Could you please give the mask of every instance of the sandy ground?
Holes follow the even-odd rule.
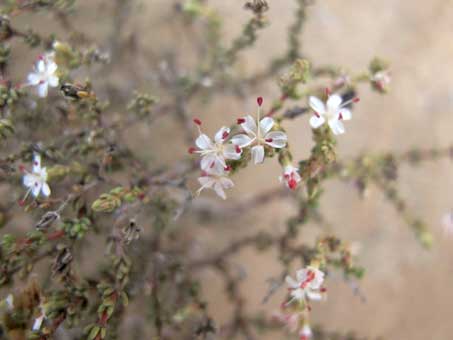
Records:
[[[341,65],[352,71],[361,71],[375,55],[381,56],[391,61],[393,78],[391,93],[382,97],[365,89],[351,121],[347,123],[347,133],[339,138],[339,158],[353,156],[365,151],[402,151],[412,147],[442,147],[451,143],[453,104],[452,78],[453,74],[453,0],[421,0],[323,0],[311,7],[306,28],[302,37],[304,52],[316,63]],[[329,297],[326,302],[314,307],[312,320],[337,330],[354,330],[360,335],[398,340],[453,339],[453,325],[450,313],[453,307],[453,294],[450,290],[453,285],[453,240],[441,235],[440,217],[453,207],[453,177],[451,161],[443,161],[414,168],[405,167],[400,175],[399,187],[410,208],[430,223],[435,237],[434,249],[426,252],[416,242],[411,232],[376,188],[371,188],[368,198],[362,201],[350,185],[333,181],[328,183],[322,205],[326,216],[339,236],[361,244],[361,264],[367,268],[367,274],[359,286],[368,301],[364,302],[353,295],[351,288],[339,277],[331,277],[327,282]],[[147,54],[178,44],[180,53],[191,50],[190,40],[170,15],[171,0],[142,1],[142,8],[133,10],[136,16],[121,34],[126,37],[133,30],[142,32],[136,36],[139,44]],[[286,200],[270,204],[264,211],[251,211],[239,219],[211,226],[200,236],[211,243],[200,241],[200,247],[213,250],[242,234],[248,234],[258,230],[280,230],[286,217],[293,208]],[[254,51],[243,53],[241,66],[246,74],[255,71],[286,47],[285,33],[295,7],[292,0],[270,0],[269,18],[272,24],[262,35]],[[278,294],[265,305],[260,302],[267,289],[266,279],[279,273],[279,268],[271,254],[259,256],[248,250],[234,260],[248,271],[248,276],[242,288],[248,299],[251,310],[272,311],[280,302]],[[254,112],[254,97],[274,98],[278,93],[275,83],[264,83],[244,101],[229,97],[217,99],[205,106],[194,104],[190,111],[204,119],[210,132],[243,112]],[[162,162],[169,162],[187,149],[174,122],[163,122],[151,134],[148,127],[139,127],[127,141],[131,145],[144,148],[143,153],[146,158],[160,150],[156,143],[165,143],[165,153],[158,155]],[[237,186],[232,192],[231,199],[247,197],[252,193],[277,186],[278,164],[269,162],[262,167],[247,169],[235,178]],[[212,5],[225,14],[224,39],[230,39],[238,34],[248,15],[241,10],[242,1],[211,0]],[[296,157],[305,157],[312,145],[307,120],[305,116],[287,128],[293,146],[297,146]],[[101,36],[108,35],[96,20],[101,9],[109,9],[109,5],[94,5],[85,0],[75,17],[88,22],[81,29]],[[146,56],[142,55],[126,64],[128,77],[124,86],[147,88]],[[205,273],[208,295],[218,320],[222,320],[228,307],[219,308],[218,295],[222,288],[214,273]],[[307,234],[319,233],[319,227],[309,225]]]

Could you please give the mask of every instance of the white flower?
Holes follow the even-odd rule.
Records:
[[[309,325],[308,324],[304,324],[304,325],[300,331],[299,334],[300,340],[309,340],[313,335],[312,331]]]
[[[41,192],[43,196],[47,197],[50,195],[51,191],[49,186],[46,181],[47,181],[47,172],[45,167],[41,168],[41,158],[39,154],[35,154],[33,160],[33,169],[31,173],[26,171],[23,179],[23,185],[29,188],[25,196],[24,200],[27,198],[30,192],[34,197],[38,197]]]
[[[200,194],[202,190],[207,189],[211,189],[215,191],[217,195],[223,199],[226,199],[226,195],[224,190],[232,188],[234,184],[231,179],[227,178],[227,173],[224,169],[220,169],[215,167],[207,171],[203,172],[202,176],[197,179],[201,186],[198,190],[196,194]]]
[[[296,280],[289,276],[285,279],[289,287],[291,299],[287,304],[291,303],[294,299],[300,302],[304,302],[308,300],[321,300],[324,289],[321,287],[323,283],[325,274],[317,268],[309,266],[296,272]]]
[[[232,138],[232,143],[242,148],[252,146],[251,153],[254,164],[258,164],[264,162],[264,145],[274,148],[284,148],[287,143],[287,135],[281,131],[271,131],[275,123],[272,117],[265,117],[260,120],[260,109],[259,107],[256,121],[249,115],[243,118],[238,119],[238,123],[247,134],[238,134]],[[257,101],[261,107],[262,100],[260,97]]]
[[[32,329],[34,331],[39,331],[45,318],[47,317],[46,314],[44,305],[42,303],[39,305],[40,311],[40,316],[35,319],[33,324]]]
[[[442,219],[443,231],[445,235],[452,236],[453,234],[453,211],[452,211],[445,214]]]
[[[39,97],[47,97],[48,91],[49,86],[53,87],[57,87],[59,83],[59,79],[56,75],[57,65],[54,60],[54,53],[50,53],[40,57],[36,63],[33,72],[28,75],[28,85],[37,87],[37,92]]]
[[[189,149],[189,153],[198,153],[202,156],[201,163],[201,169],[205,171],[214,168],[218,170],[223,169],[227,167],[225,160],[236,160],[240,159],[242,152],[241,148],[230,143],[226,143],[230,135],[230,129],[226,127],[223,127],[216,133],[213,141],[205,134],[202,133],[200,127],[199,129],[200,134],[195,143],[199,150],[193,148]],[[199,126],[202,124],[197,118],[193,121]]]
[[[314,111],[314,116],[310,120],[310,124],[313,129],[317,129],[325,123],[327,122],[330,128],[335,135],[342,134],[346,131],[342,122],[344,120],[350,120],[352,116],[351,111],[345,107],[353,102],[357,102],[359,98],[355,98],[344,103],[342,103],[342,97],[337,94],[329,95],[329,97],[325,105],[318,97],[310,96],[309,99],[309,105]]]
[[[14,308],[14,296],[11,294],[7,294],[9,295],[5,298],[4,302],[5,301],[6,306],[8,310],[13,310]]]
[[[296,189],[298,184],[301,180],[301,177],[299,173],[299,169],[291,165],[285,165],[283,175],[279,177],[280,182],[284,182],[287,187],[292,190]]]

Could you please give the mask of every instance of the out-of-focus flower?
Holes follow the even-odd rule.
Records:
[[[451,211],[447,213],[442,217],[442,225],[444,234],[449,236],[453,236],[453,211]]]
[[[298,184],[301,180],[301,177],[299,173],[299,169],[291,165],[285,165],[283,175],[279,177],[280,181],[285,183],[285,184],[289,189],[294,190],[297,188]]]
[[[323,103],[319,98],[312,96],[309,97],[309,105],[313,110],[315,115],[310,120],[310,124],[313,129],[317,129],[318,128],[327,122],[330,128],[335,135],[342,134],[346,131],[345,130],[342,120],[350,120],[352,116],[351,111],[346,106],[353,102],[359,102],[357,97],[343,103],[341,95],[333,94],[328,97],[326,104]]]
[[[251,151],[252,159],[255,164],[263,163],[265,154],[264,145],[273,148],[284,148],[287,143],[287,135],[281,131],[271,131],[275,123],[274,119],[270,117],[265,117],[260,120],[260,114],[262,102],[261,96],[258,100],[259,107],[256,121],[250,114],[243,118],[239,118],[237,122],[241,125],[242,128],[247,134],[238,134],[232,138],[232,143],[242,148],[252,146]]]
[[[387,70],[383,70],[378,72],[377,72],[371,76],[371,80],[373,85],[381,92],[386,92],[388,89],[391,79],[390,72]]]
[[[311,329],[309,325],[308,324],[304,324],[304,325],[300,331],[299,334],[299,339],[302,340],[307,340],[311,339],[313,334]]]
[[[38,96],[43,98],[47,97],[48,91],[49,86],[53,87],[57,87],[59,83],[59,79],[56,73],[58,67],[54,59],[54,53],[49,53],[43,56],[40,56],[34,67],[34,71],[28,75],[28,85],[37,87]]]
[[[215,191],[217,195],[223,199],[227,199],[226,198],[225,190],[233,187],[234,185],[233,181],[227,177],[227,172],[223,169],[217,168],[215,167],[203,172],[201,177],[197,178],[201,186],[198,190],[196,194],[200,194],[202,190],[207,189],[211,189]]]
[[[287,304],[291,303],[294,299],[300,302],[304,302],[308,300],[322,300],[322,293],[326,290],[321,287],[324,281],[325,274],[318,269],[312,266],[307,267],[296,272],[296,280],[289,276],[286,277],[286,281],[289,287],[291,299]]]
[[[39,331],[45,318],[47,317],[45,311],[44,305],[42,303],[39,305],[40,311],[40,316],[39,316],[36,318],[35,319],[32,328],[33,331]]]
[[[199,137],[196,139],[195,143],[198,148],[199,149],[193,148],[188,149],[190,153],[198,153],[202,156],[201,163],[201,169],[205,171],[215,168],[219,171],[227,167],[225,160],[236,160],[240,159],[242,152],[241,148],[237,146],[227,142],[230,135],[230,129],[226,127],[223,127],[216,133],[213,141],[205,134],[200,130],[201,121],[197,119],[193,120],[199,128]]]
[[[24,201],[30,193],[35,197],[38,197],[40,193],[47,198],[50,195],[51,191],[49,186],[46,181],[47,181],[47,172],[45,167],[41,167],[41,158],[39,154],[34,154],[33,163],[33,168],[31,173],[25,170],[24,171],[25,173],[23,177],[23,183],[28,189],[28,190],[24,198]]]
[[[301,321],[303,317],[303,313],[296,311],[290,312],[292,311],[286,312],[282,310],[281,310],[272,314],[272,319],[282,324],[287,328],[289,332],[294,333],[299,329]]]

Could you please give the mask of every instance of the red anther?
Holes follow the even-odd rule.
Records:
[[[240,147],[236,145],[235,148],[236,153],[241,153],[241,151],[242,151]]]
[[[202,124],[201,120],[197,118],[194,118],[193,121],[196,125],[201,126]]]
[[[272,138],[269,138],[265,139],[265,142],[270,143],[274,142],[273,141],[273,139]]]
[[[320,290],[321,293],[323,293],[327,292],[327,288],[323,287],[321,287]]]
[[[140,199],[142,202],[145,197],[145,193],[142,193],[138,194],[139,201]]]
[[[224,167],[225,172],[226,171],[229,171],[233,168],[229,165],[228,165]]]
[[[343,116],[341,112],[340,111],[339,118],[337,119],[342,120],[343,120]]]
[[[39,55],[37,59],[40,60],[44,60],[44,56],[43,55]]]
[[[19,171],[24,172],[25,172],[25,168],[24,165],[19,165]]]
[[[355,97],[353,100],[354,103],[356,103],[360,101],[360,98],[359,97]]]
[[[288,182],[288,186],[291,190],[295,190],[297,186],[297,181],[293,178],[291,178]]]
[[[326,96],[329,97],[331,93],[331,92],[330,88],[326,88],[325,91]]]
[[[243,118],[238,118],[237,120],[237,124],[241,124],[245,123],[246,120]]]
[[[40,80],[39,83],[41,85],[45,83],[45,80]]]
[[[18,202],[19,206],[23,207],[25,204],[25,200],[19,200]]]
[[[204,171],[201,171],[201,176],[204,177],[209,176],[209,175],[206,171],[202,170]]]
[[[211,170],[215,165],[215,162],[212,162],[210,165]]]
[[[309,340],[309,336],[305,335],[301,335],[299,339],[302,340]]]
[[[188,150],[188,153],[191,154],[195,153],[196,150],[198,150],[194,147],[190,147]]]
[[[224,139],[228,138],[229,134],[227,131],[224,131],[222,135],[222,139]]]
[[[317,118],[321,118],[320,117],[319,113],[315,111],[314,113]]]
[[[262,106],[263,102],[263,97],[258,97],[257,100],[258,105],[261,106]]]

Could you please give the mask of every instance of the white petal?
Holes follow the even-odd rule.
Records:
[[[317,97],[311,96],[309,98],[309,104],[312,109],[313,110],[319,114],[321,115],[325,114],[326,110],[324,103],[319,99]]]
[[[36,318],[33,324],[32,329],[34,331],[39,331],[43,322],[44,318],[44,315],[39,316],[41,317]]]
[[[213,154],[209,154],[202,157],[200,165],[201,169],[207,171],[215,166],[215,163],[217,163],[217,157]]]
[[[33,187],[36,180],[36,177],[34,175],[30,174],[25,174],[23,178],[23,182],[24,186],[29,187]]]
[[[343,121],[344,120],[350,120],[352,118],[352,114],[350,110],[346,108],[344,108],[339,110],[339,114],[341,113]]]
[[[260,122],[260,124],[261,134],[264,135],[270,131],[274,125],[274,120],[270,117],[264,117]]]
[[[252,147],[251,151],[252,159],[254,163],[254,164],[258,164],[263,163],[264,159],[264,147],[261,145],[257,145],[253,147]]]
[[[38,196],[40,192],[42,187],[42,183],[36,182],[35,182],[31,192],[34,197],[38,197]]]
[[[33,172],[36,173],[40,173],[41,171],[41,156],[39,154],[35,153],[33,156]]]
[[[225,200],[226,199],[226,195],[222,186],[220,183],[216,183],[214,186],[214,189],[217,195],[223,199]]]
[[[233,142],[232,143],[241,147],[242,148],[249,146],[254,140],[255,138],[251,139],[248,135],[242,134],[241,134],[234,136],[231,141]]]
[[[342,97],[336,94],[334,94],[330,96],[327,101],[327,107],[330,112],[332,112],[338,109],[340,106],[342,102]]]
[[[203,150],[212,149],[213,147],[213,145],[210,139],[207,135],[203,134],[199,134],[201,135],[196,139],[195,143],[199,149]]]
[[[284,132],[280,131],[271,131],[265,136],[265,140],[272,140],[272,142],[266,142],[266,144],[271,146],[274,148],[282,148],[286,146],[287,142],[287,136]]]
[[[346,131],[342,122],[336,119],[333,119],[328,121],[329,125],[332,131],[335,135],[343,134]]]
[[[308,299],[318,301],[322,299],[322,295],[319,293],[318,292],[306,291],[306,296],[307,294]]]
[[[242,151],[241,151],[238,153],[235,145],[231,144],[228,144],[224,146],[223,151],[223,156],[227,159],[237,160],[241,158]]]
[[[44,60],[38,60],[37,65],[36,63],[36,68],[39,73],[44,73],[46,69],[46,66]]]
[[[215,135],[215,142],[219,143],[223,143],[225,139],[227,139],[230,132],[230,128],[224,127],[222,127]],[[226,137],[224,140],[224,135],[226,135]]]
[[[47,74],[49,75],[53,75],[56,71],[58,67],[56,63],[52,61],[49,61],[47,64]]]
[[[28,84],[35,86],[39,84],[41,79],[40,75],[35,73],[30,73],[28,76]]]
[[[48,78],[48,82],[51,87],[57,87],[59,83],[59,78],[55,76],[51,76]]]
[[[41,190],[43,195],[46,197],[50,196],[51,192],[49,185],[47,183],[43,183]]]
[[[224,189],[229,189],[233,187],[234,187],[234,182],[229,178],[225,177],[221,177],[220,179],[220,183]]]
[[[253,118],[249,115],[244,118],[245,120],[245,122],[241,124],[241,126],[247,134],[256,135],[257,130],[257,126],[254,118]]]
[[[38,93],[39,97],[43,98],[47,97],[48,91],[48,83],[46,82],[43,83],[38,85]]]
[[[325,118],[321,116],[319,116],[319,117],[315,115],[310,118],[310,124],[313,129],[317,129],[318,128],[325,123]]]
[[[199,189],[207,188],[211,188],[214,185],[215,181],[211,178],[213,177],[205,176],[203,176],[198,178],[198,181],[202,187],[202,188]]]

